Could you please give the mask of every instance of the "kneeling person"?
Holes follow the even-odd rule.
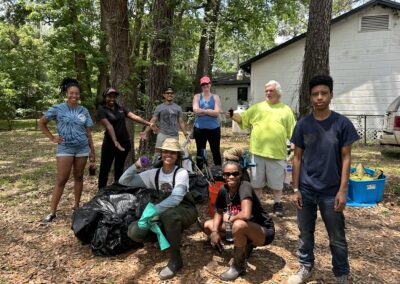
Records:
[[[211,245],[221,247],[222,245],[222,239],[225,235],[226,228],[226,224],[231,222],[234,246],[234,260],[230,268],[220,276],[221,280],[229,281],[234,280],[240,275],[245,274],[245,260],[250,254],[253,246],[263,246],[271,243],[274,238],[275,232],[273,221],[265,211],[262,206],[250,183],[246,181],[241,181],[242,169],[239,163],[232,161],[224,162],[223,169],[223,176],[225,180],[225,185],[220,189],[215,203],[216,211],[213,219],[205,222],[204,227],[206,233],[210,235]]]
[[[140,226],[140,222],[150,222],[155,219],[159,219],[170,245],[170,259],[167,266],[162,269],[159,276],[161,280],[172,278],[175,274],[183,265],[180,250],[180,244],[182,231],[187,228],[196,221],[198,214],[192,197],[189,191],[189,178],[188,171],[175,165],[179,157],[181,149],[178,140],[171,138],[167,138],[159,149],[161,150],[162,167],[159,169],[151,169],[137,174],[135,165],[131,166],[120,178],[119,183],[126,186],[143,187],[150,189],[156,190],[158,194],[158,203],[154,205],[148,204],[139,221],[133,222],[129,227],[128,236],[136,242],[142,242],[152,237],[150,229],[145,229]]]

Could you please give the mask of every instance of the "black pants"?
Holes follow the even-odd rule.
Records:
[[[114,181],[117,182],[123,173],[124,168],[125,160],[131,148],[131,143],[128,141],[119,144],[125,149],[125,151],[121,151],[117,149],[112,141],[104,140],[102,146],[101,159],[99,175],[98,184],[99,189],[107,185],[108,177],[112,164],[115,158],[114,167]]]
[[[197,152],[197,157],[203,157],[203,151],[206,147],[207,140],[209,142],[210,148],[213,156],[213,160],[215,165],[221,165],[220,142],[221,135],[221,131],[220,127],[213,129],[202,129],[194,127],[194,137],[196,142]],[[197,164],[199,168],[202,168],[203,161],[201,159],[197,158]]]

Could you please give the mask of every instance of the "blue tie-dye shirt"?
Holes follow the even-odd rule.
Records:
[[[84,146],[88,145],[88,140],[86,128],[93,126],[93,122],[88,111],[85,107],[79,106],[75,107],[71,107],[66,103],[62,103],[57,105],[52,106],[44,115],[46,119],[56,121],[57,130],[58,134],[64,138],[62,144],[68,146],[77,146],[79,145]]]

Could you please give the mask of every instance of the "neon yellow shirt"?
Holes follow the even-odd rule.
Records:
[[[238,125],[243,129],[253,126],[250,137],[250,152],[257,155],[264,157],[281,160],[286,160],[286,144],[288,139],[290,139],[296,122],[293,112],[290,107],[280,102],[276,104],[270,104],[266,101],[263,101],[252,106],[245,112],[240,113],[242,122]]]

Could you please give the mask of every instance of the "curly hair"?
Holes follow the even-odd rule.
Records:
[[[61,94],[64,94],[69,88],[73,86],[78,88],[81,93],[82,91],[82,89],[78,81],[77,80],[72,78],[67,77],[63,79],[60,85],[60,88]]]
[[[327,86],[330,90],[331,94],[333,90],[333,80],[331,76],[323,74],[324,75],[317,75],[312,78],[309,82],[309,87],[310,93],[312,88],[318,85],[323,85]]]

